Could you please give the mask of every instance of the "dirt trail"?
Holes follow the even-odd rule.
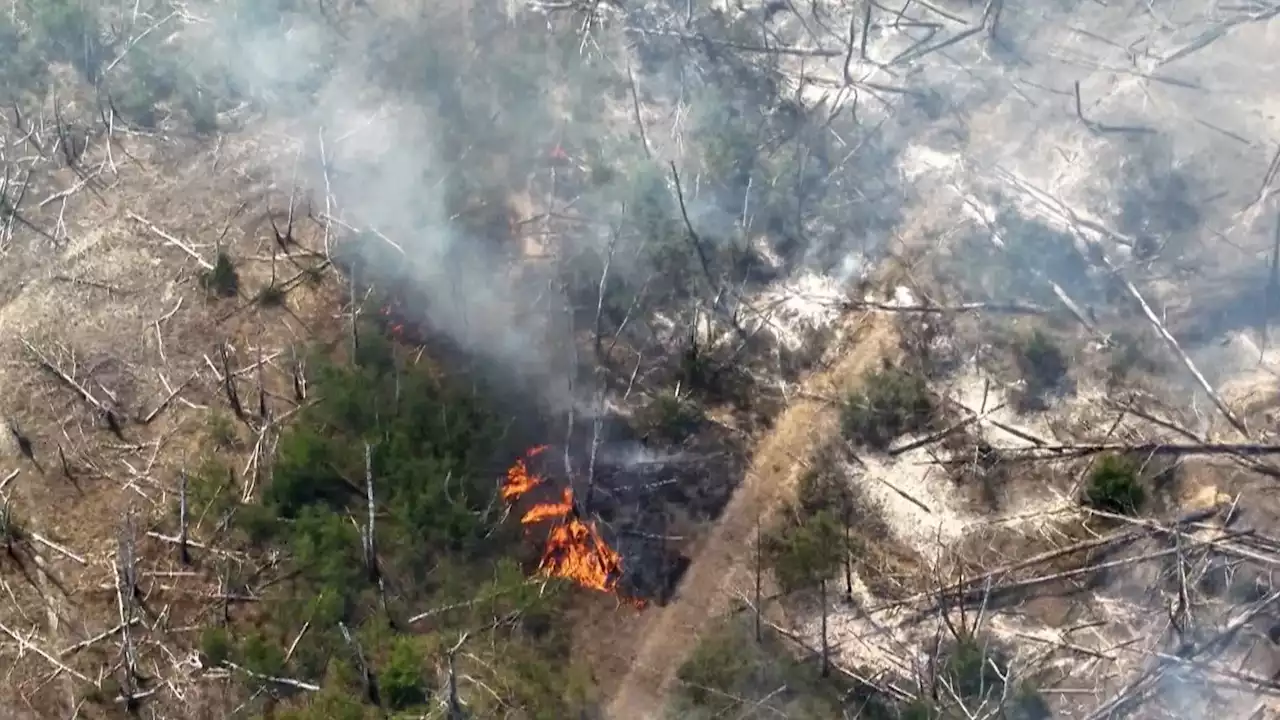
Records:
[[[770,432],[757,445],[749,470],[698,555],[692,560],[673,601],[650,617],[641,636],[645,638],[608,707],[606,716],[615,720],[656,720],[663,717],[668,690],[681,664],[693,650],[707,625],[728,610],[736,589],[751,587],[753,582],[747,557],[754,538],[757,521],[789,497],[803,469],[802,463],[835,428],[837,408],[811,397],[836,395],[863,373],[874,368],[884,354],[895,349],[892,317],[884,314],[868,314],[849,320],[845,337],[829,366],[809,376]]]

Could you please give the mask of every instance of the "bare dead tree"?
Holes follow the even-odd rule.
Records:
[[[448,720],[465,720],[466,716],[458,695],[456,667],[456,654],[468,638],[468,633],[464,633],[447,653],[448,669],[448,696],[447,700]]]
[[[1280,296],[1277,291],[1280,290],[1280,217],[1278,217],[1275,226],[1269,267],[1268,278],[1264,294],[1264,311],[1260,323],[1261,353],[1265,354],[1269,341],[1269,319],[1277,308],[1277,301]],[[1280,153],[1276,156],[1280,160]]]
[[[857,32],[857,16],[850,12],[850,17],[846,50],[843,66],[843,78],[846,85],[853,85],[853,78],[851,72],[851,66],[854,49],[854,42]],[[864,36],[868,32],[864,29]]]
[[[605,363],[602,347],[603,317],[603,307],[607,291],[609,274],[619,235],[615,228],[609,243],[598,286],[597,304],[594,325],[594,346],[597,365],[602,367]]]
[[[236,384],[234,372],[232,371],[225,343],[219,343],[218,352],[222,368],[223,382],[223,387],[231,408],[238,418],[247,423],[246,415],[242,405]]]
[[[304,361],[298,357],[296,346],[291,346],[292,361],[291,365],[292,369],[292,382],[296,402],[300,404],[306,400],[306,382]]]
[[[294,229],[296,197],[297,188],[295,183],[290,196],[289,209],[287,217],[287,223],[284,232],[281,231],[277,224],[273,215],[269,214],[269,218],[273,231],[274,238],[279,249],[286,253],[290,253],[290,247],[298,242],[293,237]]]
[[[180,473],[179,500],[179,560],[185,566],[190,565],[190,557],[188,547],[188,519],[189,515],[188,502],[188,474],[184,468]]]
[[[231,570],[229,562],[224,562],[220,565],[218,574],[219,586],[219,593],[221,624],[224,626],[229,624],[231,620],[230,613],[231,581],[230,583]]]
[[[35,464],[39,469],[39,465],[35,457],[33,444],[30,438],[24,433],[20,429],[14,421],[9,420],[7,424],[11,434],[17,444],[22,455]]]
[[[265,428],[271,424],[264,380],[264,369],[265,363],[263,359],[261,344],[259,345],[257,355],[257,365],[256,370],[258,398],[258,414],[263,427]]]
[[[843,562],[845,577],[845,594],[846,602],[853,604],[853,587],[852,583],[853,571],[853,559],[851,527],[852,523],[851,513],[843,513],[845,540],[845,546],[843,549]]]
[[[75,482],[75,476],[66,455],[63,447],[61,443],[57,445],[60,464],[63,474],[66,478],[74,484]]]
[[[1166,671],[1179,661],[1193,661],[1201,655],[1220,651],[1226,642],[1230,641],[1259,614],[1280,600],[1280,591],[1270,593],[1230,619],[1221,630],[1195,643],[1188,643],[1171,654],[1161,654],[1123,688],[1105,701],[1087,716],[1085,720],[1100,720],[1104,718],[1118,718],[1128,716],[1159,681]]]
[[[46,154],[38,132],[38,128],[33,127],[29,127],[16,100],[12,100],[10,106],[14,114],[14,125],[23,136],[20,142],[29,142],[37,151],[42,157]]]
[[[367,503],[367,524],[363,530],[363,549],[367,572],[371,581],[380,582],[380,575],[377,562],[375,540],[375,520],[376,510],[371,455],[371,447],[367,441],[364,445],[365,479],[365,488]]]
[[[642,119],[635,79],[629,61],[627,64],[627,72],[630,88],[630,92],[633,106],[634,118],[637,126],[642,148],[649,159],[652,159],[652,154],[648,140],[646,130]]]
[[[349,289],[351,306],[350,313],[350,351],[352,359],[355,360],[358,356],[359,345],[358,324],[359,304],[357,300],[356,289],[356,271],[353,269],[350,274],[349,281]]]
[[[702,272],[710,291],[716,299],[720,297],[719,285],[714,279],[711,272],[710,262],[702,243],[701,238],[693,227],[686,208],[682,186],[679,175],[674,162],[669,162],[678,202],[687,233],[687,237],[699,261]]]
[[[55,95],[53,102],[55,129],[57,140],[57,146],[61,151],[67,167],[80,174],[81,170],[79,161],[85,149],[85,142],[75,136],[60,112],[60,105]]]
[[[861,59],[865,60],[868,58],[867,49],[871,26],[872,6],[871,0],[864,0],[863,4],[862,27],[862,31],[859,50]]]
[[[14,560],[18,560],[17,545],[23,538],[23,532],[21,526],[15,521],[9,499],[5,498],[3,504],[0,508],[0,534],[3,538],[7,554]]]
[[[574,339],[576,335],[576,324],[574,318],[574,310],[571,302],[567,283],[562,278],[560,288],[562,295],[565,299],[565,313],[569,340],[568,345],[570,365],[567,372],[568,390],[568,397],[573,398],[575,393],[580,363],[577,343]],[[576,425],[576,414],[575,409],[576,403],[570,401],[566,416],[565,441],[563,451],[563,460],[566,477],[573,478],[573,473],[571,453],[573,435]]]
[[[754,622],[755,636],[757,643],[763,642],[761,613],[762,603],[762,580],[763,566],[762,549],[762,528],[761,511],[757,508],[756,525],[756,532],[754,554]]]
[[[367,505],[367,524],[363,531],[362,542],[367,571],[371,582],[375,583],[378,589],[379,603],[389,623],[394,627],[398,626],[396,619],[392,616],[387,599],[386,580],[378,562],[376,539],[376,503],[374,491],[374,477],[372,467],[372,453],[370,444],[365,442],[365,486]]]
[[[12,239],[14,222],[18,223],[52,242],[58,242],[54,236],[28,220],[19,212],[28,190],[32,175],[29,170],[23,174],[21,186],[17,190],[14,197],[10,197],[13,184],[11,168],[6,167],[4,177],[0,184],[0,217],[3,221],[3,232],[0,236],[0,247],[4,246]]]
[[[29,342],[24,338],[18,338],[24,347],[33,355],[44,369],[72,389],[102,417],[106,420],[109,428],[119,439],[124,440],[122,428],[114,410],[95,396],[82,384],[74,378],[74,369],[70,371],[64,369],[47,355]]]
[[[359,642],[353,637],[345,623],[339,621],[338,626],[345,641],[351,649],[356,659],[359,670],[361,674],[367,700],[374,705],[381,706],[380,694],[378,689],[376,676],[367,661]]]
[[[596,471],[598,451],[602,440],[602,432],[604,408],[604,392],[602,388],[596,388],[596,410],[592,425],[592,438],[588,464],[587,479],[582,509],[585,514],[589,514],[591,510],[597,477]]]
[[[119,533],[116,558],[116,589],[119,617],[121,628],[121,655],[123,668],[122,693],[127,704],[132,705],[137,694],[139,677],[137,669],[137,658],[132,629],[135,616],[135,604],[139,594],[137,583],[137,559],[132,514],[126,514],[122,527]]]
[[[726,309],[725,290],[712,274],[710,260],[701,238],[694,228],[688,214],[681,182],[674,162],[669,162],[679,206],[689,242],[698,258],[702,273],[712,297],[712,308],[725,318],[745,346],[749,338],[739,321],[737,312]]]
[[[828,677],[831,671],[830,654],[830,645],[828,628],[829,608],[827,589],[827,579],[825,575],[820,579],[819,586],[821,613],[821,668],[820,673],[822,677]]]

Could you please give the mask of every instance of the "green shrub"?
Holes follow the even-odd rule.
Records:
[[[1009,661],[1004,652],[986,638],[964,635],[952,642],[939,653],[938,665],[935,669],[936,679],[943,680],[950,684],[957,696],[966,701],[981,702],[990,697],[1000,697],[1009,671]]]
[[[194,536],[199,534],[197,528],[212,528],[239,504],[239,490],[236,486],[236,477],[231,467],[214,457],[202,459],[199,464],[187,471],[187,507],[189,525]],[[180,511],[180,499],[175,496],[173,500],[173,519],[177,521]]]
[[[1113,334],[1110,339],[1108,370],[1109,382],[1112,386],[1118,385],[1127,379],[1134,373],[1153,373],[1159,371],[1160,364],[1145,354],[1138,336],[1128,332],[1120,331]]]
[[[725,616],[699,638],[698,645],[678,670],[679,692],[666,717],[694,720],[767,717],[813,720],[856,716],[865,720],[900,720],[891,702],[873,687],[852,681],[839,672],[822,677],[817,658],[805,657],[790,640],[763,624],[756,636],[751,613],[735,613]]]
[[[237,295],[239,287],[239,279],[238,272],[229,255],[223,250],[218,250],[212,269],[207,270],[202,277],[202,282],[207,291],[219,296],[228,297]]]
[[[285,666],[284,659],[284,652],[279,643],[274,642],[259,632],[255,632],[248,635],[242,643],[239,649],[239,659],[244,668],[259,675],[271,677],[276,677],[281,675]]]
[[[321,669],[323,676],[320,692],[303,697],[304,706],[275,714],[278,720],[383,720],[388,716],[378,709],[364,705],[364,691],[360,674],[347,662],[330,656]]]
[[[926,382],[923,378],[896,367],[888,367],[864,377],[861,388],[850,393],[845,400],[841,409],[841,426],[843,436],[851,442],[864,444],[879,450],[887,449],[894,439],[906,433],[919,431],[927,427],[933,415],[934,405]]]
[[[394,709],[400,710],[425,702],[426,696],[423,680],[425,671],[421,657],[416,646],[411,638],[399,638],[394,641],[388,660],[378,676],[380,690],[385,701]]]
[[[330,510],[310,505],[303,509],[297,518],[289,526],[289,544],[293,552],[293,562],[319,592],[345,599],[348,606],[342,612],[342,619],[346,619],[350,608],[365,585],[362,549],[359,531],[346,517]]]
[[[681,397],[672,392],[664,392],[656,395],[640,413],[640,424],[647,435],[672,443],[680,443],[692,436],[698,430],[705,418],[701,408],[688,397]]]
[[[208,667],[217,667],[230,658],[232,649],[231,639],[226,629],[221,627],[212,626],[205,628],[202,632],[200,642],[200,651],[204,665]]]
[[[259,546],[269,541],[276,536],[279,524],[277,515],[270,509],[259,504],[236,505],[236,511],[233,517],[233,527],[240,531],[245,539],[252,545]]]
[[[1082,499],[1083,504],[1100,511],[1129,516],[1136,515],[1142,508],[1146,500],[1146,491],[1141,482],[1137,465],[1134,461],[1124,456],[1113,455],[1101,458],[1092,471]]]
[[[691,657],[679,668],[677,676],[684,684],[684,691],[693,703],[720,717],[739,704],[729,694],[744,684],[752,675],[757,653],[746,633],[727,631],[712,633],[698,644]]]
[[[240,440],[238,430],[234,420],[230,415],[222,412],[212,411],[207,419],[207,424],[210,440],[216,448],[221,450],[236,449],[240,447]]]
[[[763,563],[774,575],[784,592],[792,592],[817,586],[822,581],[831,579],[844,561],[847,549],[844,528],[835,512],[826,508],[806,517],[802,516],[797,508],[790,512],[784,510],[778,523],[764,533],[760,540]]]
[[[318,428],[301,425],[288,431],[280,441],[277,463],[272,479],[263,492],[263,503],[281,517],[289,519],[297,517],[305,508],[313,506],[340,508],[357,495],[357,489],[334,468],[334,445]]]
[[[1047,395],[1059,392],[1067,379],[1068,365],[1065,355],[1049,336],[1037,329],[1030,336],[1015,343],[1015,362],[1025,386],[1022,402],[1025,409],[1041,407]]]
[[[1052,717],[1043,696],[1032,682],[1012,678],[1012,662],[1006,650],[990,638],[981,635],[963,634],[941,646],[939,650],[928,681],[933,687],[900,709],[899,720],[955,720],[973,716],[975,710],[982,707],[985,716],[999,720],[1047,720]],[[963,709],[957,706],[956,699],[965,705]],[[949,693],[942,685],[951,688]]]
[[[259,304],[264,307],[279,307],[283,305],[285,301],[286,294],[283,288],[278,285],[272,284],[262,289],[259,294],[258,299]]]

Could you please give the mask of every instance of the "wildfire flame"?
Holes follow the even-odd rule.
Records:
[[[525,511],[521,518],[522,525],[530,526],[546,522],[554,523],[547,535],[538,569],[543,576],[564,578],[586,588],[609,593],[614,593],[622,570],[622,556],[606,542],[594,523],[580,518],[575,507],[572,489],[565,488],[558,502],[537,502]],[[507,472],[507,477],[500,494],[504,502],[513,503],[544,482],[543,478],[529,470],[527,460],[545,451],[547,446],[539,446],[528,451],[525,458],[517,459]]]
[[[404,323],[394,323],[390,325],[390,331],[392,335],[398,339],[402,339],[404,328]],[[381,314],[385,317],[390,317],[397,309],[397,308],[389,304],[381,307]]]

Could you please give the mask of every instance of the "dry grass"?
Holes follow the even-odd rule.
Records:
[[[3,282],[12,290],[0,310],[0,381],[8,390],[0,404],[5,420],[31,444],[31,458],[6,431],[2,464],[17,474],[2,491],[26,533],[56,544],[26,541],[4,575],[0,623],[71,669],[54,673],[53,663],[9,637],[0,640],[10,670],[0,700],[14,715],[95,717],[112,711],[121,640],[114,578],[118,540],[129,517],[136,544],[143,613],[133,631],[139,669],[157,682],[149,702],[162,715],[223,718],[233,695],[220,680],[200,674],[191,657],[200,626],[210,619],[220,567],[246,561],[240,556],[196,550],[194,567],[180,567],[174,546],[149,534],[175,535],[173,514],[179,473],[196,467],[211,443],[210,412],[230,418],[216,347],[225,346],[247,409],[256,413],[259,376],[272,414],[284,418],[294,407],[291,360],[307,346],[340,336],[342,293],[336,283],[302,270],[318,267],[322,229],[306,219],[297,223],[298,248],[274,252],[266,213],[287,214],[289,182],[260,171],[290,157],[292,148],[245,141],[253,132],[204,141],[174,136],[127,135],[117,130],[109,163],[103,137],[81,161],[87,168],[102,168],[94,187],[77,190],[37,211],[31,202],[25,218],[40,227],[57,227],[58,246],[31,233],[17,232],[7,251]],[[201,262],[134,218],[177,238],[207,263],[219,247],[234,261],[240,292],[230,299],[211,296],[201,284]],[[255,471],[244,472],[257,443],[256,433],[233,418],[237,447],[221,451],[235,463],[236,493],[246,492]],[[273,253],[277,283],[296,276],[275,306],[259,303],[259,293],[271,283]],[[48,193],[75,187],[78,177],[66,169],[47,172]],[[43,366],[24,340],[94,399]],[[114,408],[120,432],[118,438],[95,405]],[[192,539],[219,544],[206,521]]]

